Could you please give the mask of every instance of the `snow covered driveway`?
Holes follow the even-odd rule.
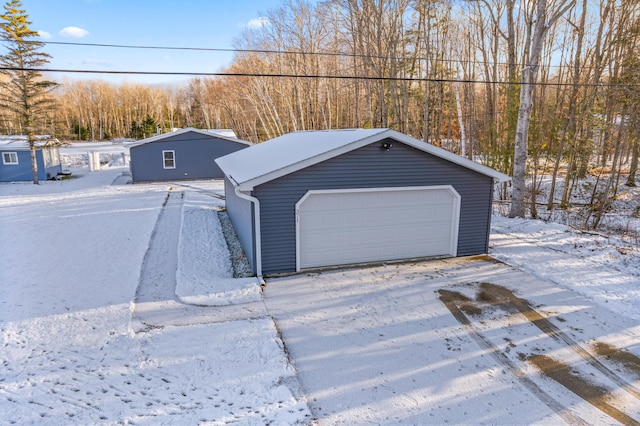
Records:
[[[555,224],[495,218],[492,233],[492,255],[522,270],[485,258],[469,258],[331,271],[268,280],[264,298],[255,278],[233,280],[230,259],[216,211],[223,207],[221,182],[211,181],[185,184],[123,185],[122,168],[83,174],[69,181],[0,185],[0,348],[0,424],[305,424],[313,415],[320,424],[470,424],[588,424],[637,423],[640,418],[640,306],[638,249],[587,234],[579,235]]]
[[[268,280],[265,295],[267,305],[281,331],[313,414],[323,424],[371,423],[376,424],[514,424],[604,424],[616,420],[626,423],[640,421],[639,374],[640,363],[621,366],[598,354],[597,348],[631,348],[639,351],[640,323],[619,316],[574,293],[489,258],[478,257],[331,271]],[[556,377],[544,366],[554,365],[552,359],[577,371],[574,383],[580,379],[604,390],[603,405],[589,404],[571,389],[571,384]],[[541,319],[527,317],[534,308],[552,331],[539,327]],[[489,298],[486,287],[502,291],[499,301]],[[504,294],[511,294],[514,304],[506,303]],[[516,310],[518,300],[522,302],[528,309]]]

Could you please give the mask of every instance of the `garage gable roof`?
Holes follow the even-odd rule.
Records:
[[[173,137],[187,133],[194,133],[211,138],[216,138],[225,140],[249,146],[251,146],[252,142],[245,141],[232,136],[232,134],[236,134],[232,130],[228,129],[213,129],[205,130],[190,127],[186,128],[180,129],[171,132],[165,133],[141,140],[127,145],[129,148],[160,141],[168,138]]]
[[[219,158],[215,160],[224,173],[234,181],[241,189],[246,190],[288,174],[375,142],[390,138],[420,150],[501,181],[509,180],[509,176],[435,146],[390,129],[382,129],[358,129],[305,131],[289,133],[253,146]]]

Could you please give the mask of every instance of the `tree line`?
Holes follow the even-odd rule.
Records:
[[[54,134],[65,140],[105,140],[124,137],[139,138],[185,126],[233,129],[240,138],[258,142],[297,130],[368,127],[388,127],[482,162],[507,174],[527,173],[535,184],[542,171],[553,178],[549,207],[559,198],[559,205],[568,206],[576,180],[597,169],[606,172],[605,189],[593,195],[593,202],[606,204],[620,180],[634,186],[639,146],[640,58],[639,54],[640,4],[633,0],[348,0],[284,0],[281,6],[268,12],[263,27],[244,30],[235,40],[236,53],[231,64],[222,71],[230,76],[196,77],[181,86],[159,87],[140,84],[108,84],[98,79],[89,81],[63,79],[52,94],[56,106],[39,119],[39,132]],[[0,132],[19,133],[12,110],[0,109]],[[524,167],[518,164],[517,148],[524,152]],[[529,197],[531,212],[536,215],[535,197]],[[523,128],[523,106],[528,108],[526,122]]]

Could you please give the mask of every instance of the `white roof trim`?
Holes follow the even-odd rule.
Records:
[[[205,130],[188,127],[185,128],[147,138],[133,143],[125,144],[129,148],[159,141],[171,137],[191,132],[206,136],[212,138],[217,138],[250,146],[254,144],[250,142],[225,135],[221,133],[216,133],[214,129]],[[221,129],[221,131],[225,131],[229,129]]]
[[[248,191],[259,185],[329,159],[381,140],[391,138],[425,152],[490,177],[499,181],[508,181],[511,177],[463,157],[396,131],[388,129],[359,129],[357,130],[339,130],[296,132],[273,139],[257,145],[250,149],[238,151],[215,160],[227,176],[233,179],[242,191]],[[338,142],[335,147],[305,156],[302,151],[289,156],[290,163],[278,164],[275,160],[273,167],[261,170],[257,167],[250,170],[252,161],[259,162],[263,165],[270,160],[263,157],[264,151],[269,151],[271,146],[275,147],[281,137],[287,143],[292,143],[296,135],[303,136],[310,133],[325,132],[329,134],[333,132],[354,132],[346,135],[353,138],[348,138],[342,143]]]
[[[499,181],[510,181],[511,177],[474,161],[468,159],[436,146],[419,140],[409,136],[393,130],[388,130],[391,137],[415,148],[452,162],[477,172],[491,177]]]

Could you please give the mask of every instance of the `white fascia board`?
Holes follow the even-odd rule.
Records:
[[[130,148],[138,146],[159,141],[173,136],[180,135],[185,133],[192,132],[211,138],[217,138],[249,146],[253,145],[251,142],[223,135],[218,133],[212,132],[205,130],[188,127],[171,132],[165,133],[141,140],[141,141],[131,143],[125,145]]]
[[[184,128],[175,131],[154,136],[135,142],[126,145],[129,147],[134,147],[158,141],[167,138],[171,136],[179,135],[187,132],[188,131],[194,131],[197,129],[189,128]]]
[[[388,135],[385,137],[390,137],[418,149],[431,154],[435,156],[462,166],[487,176],[491,177],[500,182],[512,180],[509,176],[474,161],[468,159],[431,144],[427,143],[393,130],[388,130]]]
[[[268,173],[238,184],[243,191],[251,191],[254,187],[294,172],[354,150],[385,138],[384,136],[385,132],[381,132],[343,145],[337,148],[286,166],[280,169],[272,171]]]

